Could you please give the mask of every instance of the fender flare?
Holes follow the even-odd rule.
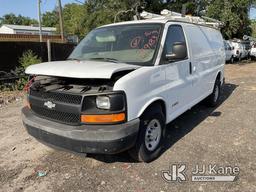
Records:
[[[157,97],[153,98],[146,102],[144,106],[142,107],[137,116],[138,119],[145,111],[150,105],[157,101],[162,101],[164,103],[165,107],[165,114],[167,114],[167,109],[165,99],[162,97]]]

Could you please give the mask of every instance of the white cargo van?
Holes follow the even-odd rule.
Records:
[[[220,88],[224,81],[224,75],[225,53],[222,35],[217,29],[200,24],[160,18],[118,23],[99,27],[88,34],[75,49],[67,61],[50,62],[29,66],[25,72],[30,75],[30,81],[28,85],[27,105],[22,110],[23,121],[28,133],[44,143],[82,153],[114,154],[127,150],[136,159],[140,161],[149,162],[156,158],[160,155],[165,133],[166,125],[183,113],[204,99],[207,99],[209,106],[216,106],[220,96]]]

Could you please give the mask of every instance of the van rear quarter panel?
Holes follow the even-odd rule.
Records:
[[[224,74],[225,56],[224,44],[223,39],[221,34],[218,30],[208,27],[198,25],[190,24],[184,25],[184,30],[186,34],[188,42],[189,48],[191,51],[191,61],[195,67],[195,71],[197,78],[195,78],[195,83],[194,81],[193,86],[195,86],[196,94],[198,94],[198,98],[205,97],[209,95],[213,91],[213,87],[217,76],[220,71],[223,79]]]

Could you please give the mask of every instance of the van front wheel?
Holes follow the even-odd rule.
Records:
[[[141,118],[140,129],[137,140],[135,145],[132,149],[128,151],[131,157],[137,161],[148,162],[150,162],[159,157],[162,151],[163,142],[165,134],[165,118],[161,109],[160,105],[154,105],[148,109],[142,116]]]

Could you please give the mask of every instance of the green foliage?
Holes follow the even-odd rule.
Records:
[[[38,57],[32,50],[29,50],[25,51],[22,55],[19,60],[19,64],[20,63],[22,68],[25,69],[30,65],[37,64],[37,63],[41,63],[43,61],[41,60],[43,59],[39,58]]]
[[[37,21],[37,20],[29,18],[30,17],[25,17],[20,15],[16,16],[15,14],[9,13],[11,14],[7,14],[0,18],[0,22],[1,26],[2,24],[6,24],[23,25],[30,25],[39,23]]]
[[[207,16],[220,20],[224,22],[225,26],[222,31],[224,37],[227,38],[242,38],[244,34],[245,35],[250,35],[251,33],[250,22],[248,12],[253,2],[254,1],[244,0],[214,0],[208,7]]]
[[[79,36],[84,33],[85,30],[83,24],[84,20],[90,17],[87,13],[84,5],[83,5],[72,3],[73,4],[68,4],[64,6],[63,11],[64,26],[64,30],[66,34],[74,34]]]
[[[29,65],[41,63],[42,62],[41,58],[37,58],[39,57],[35,54],[34,54],[32,50],[28,50],[24,52],[22,56],[21,58],[20,56],[19,62],[21,65],[23,69],[27,68]]]
[[[15,69],[15,73],[21,77],[15,82],[14,89],[17,90],[22,90],[26,84],[27,82],[27,76],[25,76],[24,72],[27,67],[31,65],[41,63],[42,61],[41,57],[40,59],[36,54],[34,54],[32,50],[28,50],[23,53],[22,57],[20,57],[19,61],[21,65],[21,66]]]
[[[256,5],[256,0],[177,0],[125,0],[121,1],[113,0],[88,0],[83,4],[79,4],[75,3],[67,4],[63,7],[64,29],[65,34],[77,35],[80,37],[85,37],[83,36],[96,27],[106,24],[113,23],[116,14],[121,11],[130,10],[133,8],[133,11],[118,14],[117,21],[123,21],[132,20],[135,14],[135,8],[138,4],[143,5],[146,11],[148,11],[159,14],[161,10],[166,9],[178,12],[181,12],[183,4],[186,6],[186,14],[197,15],[205,15],[222,21],[226,24],[222,32],[225,38],[242,38],[244,34],[249,35],[252,33],[251,25],[248,13],[250,8]],[[8,14],[0,18],[0,23],[26,25],[34,24],[38,22],[27,17],[17,16],[13,14]],[[42,25],[49,27],[57,27],[59,30],[59,21],[57,8],[56,7],[53,11],[44,13],[42,17]]]
[[[252,20],[251,23],[250,28],[251,26],[252,32],[251,36],[255,38],[256,38],[256,20]]]
[[[55,11],[51,11],[53,12],[48,11],[42,15],[42,25],[46,27],[56,27],[59,21],[58,18],[58,12],[54,10]]]

